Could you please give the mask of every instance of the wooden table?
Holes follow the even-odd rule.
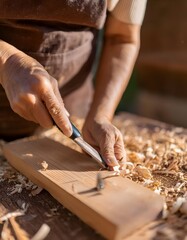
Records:
[[[36,196],[30,196],[28,191],[24,189],[22,193],[16,193],[12,195],[7,195],[11,187],[14,183],[6,181],[0,183],[0,215],[6,212],[13,211],[20,208],[21,203],[25,202],[29,204],[29,207],[25,215],[17,218],[17,221],[23,229],[24,229],[32,236],[34,235],[43,223],[47,223],[50,226],[51,230],[49,234],[46,239],[50,239],[59,240],[57,239],[69,240],[73,239],[80,240],[88,239],[90,240],[95,239],[100,240],[104,238],[99,235],[56,201],[49,193],[44,190]],[[149,239],[162,239],[158,232],[161,226],[167,230],[171,228],[171,223],[155,222],[152,226],[148,226],[144,232],[141,231],[128,239],[140,239],[144,240]],[[128,114],[123,114],[123,119],[129,119],[135,122],[139,128],[153,128],[158,126],[162,128],[172,129],[172,126],[152,120],[143,118],[136,116]],[[179,231],[184,231],[184,237],[187,232],[187,229],[184,228]],[[183,130],[182,134],[187,136],[187,130]],[[3,155],[0,158],[0,167],[3,160]],[[0,233],[2,229],[3,224],[0,224]],[[174,223],[172,223],[172,227],[174,228]],[[178,216],[175,217],[179,220]],[[148,232],[148,235],[144,234]]]

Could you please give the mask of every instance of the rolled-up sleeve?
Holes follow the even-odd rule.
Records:
[[[132,24],[136,24],[141,25],[143,21],[144,18],[147,1],[148,0],[108,0],[108,11],[116,18],[120,21],[126,23]]]

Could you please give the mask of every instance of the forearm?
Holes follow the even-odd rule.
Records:
[[[99,117],[106,118],[111,120],[113,116],[117,106],[127,85],[133,69],[137,56],[139,48],[139,40],[134,41],[122,38],[117,35],[113,35],[108,37],[105,41],[104,48],[102,54],[100,65],[97,76],[96,80],[96,84],[95,93],[92,105],[88,117],[93,119]]]

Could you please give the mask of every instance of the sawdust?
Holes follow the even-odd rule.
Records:
[[[178,127],[174,127],[169,129],[164,127],[160,127],[156,124],[149,127],[147,125],[143,126],[132,120],[127,120],[123,114],[114,118],[114,125],[119,128],[123,135],[124,144],[127,154],[127,161],[125,173],[124,175],[130,179],[144,186],[165,197],[167,208],[170,211],[179,197],[183,197],[187,190],[187,135],[182,135],[184,130]],[[81,151],[79,147],[75,145],[75,143],[61,134],[58,129],[54,128],[43,135],[47,136],[66,145],[71,147],[76,150]],[[78,129],[82,128],[84,120],[74,118],[73,120]]]
[[[47,224],[43,223],[45,224],[42,224],[42,225],[35,235],[30,239],[32,240],[41,240],[45,239],[48,235],[51,229],[50,228]]]
[[[10,188],[8,190],[7,195],[12,195],[16,193],[23,193],[21,192],[25,189],[29,191],[31,191],[37,188],[37,186],[29,180],[29,179],[22,175],[9,165],[9,164],[1,155],[0,164],[0,182],[8,181],[8,183],[12,183]]]
[[[175,239],[182,239],[182,236],[186,236],[187,232],[186,224],[187,218],[187,138],[187,134],[183,134],[184,130],[183,128],[167,127],[167,125],[157,124],[151,124],[150,121],[142,125],[142,121],[138,121],[131,119],[129,120],[123,115],[115,117],[114,121],[114,125],[119,128],[122,133],[125,147],[127,152],[127,163],[123,172],[122,170],[122,175],[148,188],[164,197],[166,203],[163,209],[163,228],[157,232],[160,240],[167,239],[167,234],[171,234],[171,232],[178,237]],[[31,191],[38,187],[13,169],[1,156],[0,167],[0,181],[8,180],[10,182],[14,182],[14,188],[10,190],[9,194],[13,194],[16,192],[20,192],[24,189]],[[48,137],[78,151],[83,151],[73,141],[63,136],[58,129],[54,127],[47,132],[39,133],[40,137]],[[73,121],[78,128],[81,129],[84,122],[82,119],[73,119]],[[172,223],[172,231],[170,228]]]
[[[13,240],[17,239],[22,240],[30,240],[28,239],[35,240],[42,240],[46,238],[50,231],[50,227],[46,224],[44,223],[32,238],[30,238],[29,234],[22,228],[21,227],[16,220],[16,216],[17,217],[23,216],[26,212],[26,210],[16,210],[18,211],[10,212],[1,217],[0,218],[0,223],[4,225],[3,226],[1,233],[1,239],[4,240]],[[13,236],[14,234],[16,237],[16,238]],[[10,226],[11,224],[11,228]]]

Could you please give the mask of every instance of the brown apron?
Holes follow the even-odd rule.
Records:
[[[102,27],[104,23],[106,14],[106,0],[70,0],[66,1],[58,0],[45,0],[37,1],[29,0],[25,2],[25,0],[0,0],[0,38],[26,53],[41,63],[48,72],[51,75],[58,80],[60,90],[66,106],[71,113],[74,103],[76,109],[81,106],[76,105],[78,101],[85,106],[90,103],[92,95],[92,66],[94,61],[96,49],[96,44],[98,29]],[[10,107],[3,88],[0,86],[0,137],[21,137],[32,133],[37,126],[33,123],[25,120],[13,112]],[[85,93],[91,93],[85,99]]]

